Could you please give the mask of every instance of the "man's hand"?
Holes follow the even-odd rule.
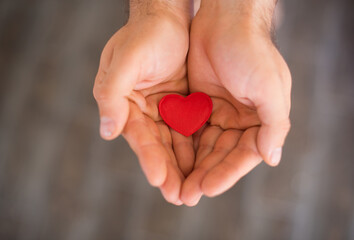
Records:
[[[190,13],[188,1],[174,1],[130,0],[130,17],[128,23],[117,32],[108,42],[103,51],[94,87],[94,96],[98,104],[101,119],[100,130],[102,138],[109,140],[116,138],[121,132],[137,155],[143,170],[151,185],[159,187],[167,201],[179,205],[183,203],[179,199],[181,184],[185,177],[192,169],[194,161],[194,152],[191,137],[187,138],[169,128],[161,119],[158,112],[158,102],[165,94],[174,93],[188,95],[188,86],[186,72],[186,59],[189,42],[188,28],[189,30]]]
[[[234,185],[237,181],[260,163],[263,158],[269,165],[275,166],[279,163],[281,156],[281,149],[290,127],[289,119],[291,78],[287,65],[272,42],[271,37],[271,23],[275,0],[255,0],[251,1],[237,0],[227,0],[221,1],[203,0],[199,11],[193,20],[190,36],[190,50],[188,60],[189,87],[191,92],[201,91],[206,93],[212,98],[214,107],[209,123],[194,136],[195,146],[197,150],[195,168],[183,184],[181,198],[184,203],[191,206],[197,204],[202,195],[213,196],[220,194]]]

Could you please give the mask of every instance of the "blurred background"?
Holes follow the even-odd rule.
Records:
[[[277,32],[278,45],[289,65],[293,76],[292,113],[292,128],[285,147],[283,160],[278,168],[271,168],[262,163],[228,192],[216,198],[203,198],[195,208],[177,207],[165,202],[158,189],[149,186],[140,168],[136,157],[122,137],[110,142],[101,141],[98,131],[99,122],[97,108],[92,95],[92,89],[101,51],[109,37],[126,22],[128,15],[127,0],[0,0],[0,239],[58,239],[89,240],[93,239],[162,240],[193,239],[214,240],[243,239],[258,240],[291,239],[295,240],[320,239],[354,239],[354,17],[352,0],[288,0],[280,1],[282,8],[282,21]]]

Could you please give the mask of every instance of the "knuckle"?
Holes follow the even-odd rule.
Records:
[[[96,100],[96,101],[100,102],[101,101],[105,101],[109,100],[111,95],[111,91],[110,88],[100,86],[96,85],[95,85],[93,89],[93,95]]]
[[[251,159],[258,159],[260,158],[260,154],[257,148],[258,147],[253,147],[249,145],[243,143],[239,143],[237,147],[240,151],[244,153],[244,155],[248,156],[250,160]],[[232,164],[232,162],[228,162],[231,164]]]
[[[284,120],[280,127],[287,133],[290,131],[291,127],[291,123],[289,118],[285,119],[287,120]]]

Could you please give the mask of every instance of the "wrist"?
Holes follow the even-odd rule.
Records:
[[[201,5],[201,9],[206,9],[213,12],[209,14],[215,14],[222,18],[234,21],[238,26],[243,26],[248,29],[254,32],[259,32],[269,34],[272,30],[272,23],[274,11],[277,1],[278,0],[202,0]]]
[[[189,27],[191,21],[193,8],[192,3],[193,5],[193,0],[130,0],[129,22],[133,22],[145,17],[150,16],[167,16],[172,15],[176,17],[181,23],[187,27]]]

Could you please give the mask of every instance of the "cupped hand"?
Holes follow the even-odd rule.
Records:
[[[128,23],[117,32],[108,42],[103,51],[94,87],[94,96],[98,104],[101,122],[100,132],[103,139],[112,140],[122,133],[138,157],[142,168],[151,185],[159,187],[166,200],[177,205],[183,204],[179,198],[182,181],[191,170],[194,162],[194,153],[192,141],[192,137],[186,137],[170,129],[162,120],[158,112],[158,102],[166,94],[175,93],[183,95],[188,95],[188,86],[186,72],[186,59],[189,43],[188,22],[173,12],[165,9],[155,9],[144,14],[140,12],[129,19]]]
[[[235,16],[230,9],[222,11],[218,8],[206,7],[202,4],[201,8],[193,20],[190,35],[190,50],[188,60],[188,71],[190,92],[196,92],[201,91],[211,96],[214,105],[212,114],[208,123],[193,137],[196,150],[196,161],[193,172],[188,176],[182,186],[181,199],[187,205],[191,206],[196,205],[202,195],[215,196],[224,192],[231,187],[242,177],[254,168],[263,160],[272,166],[278,165],[281,155],[281,149],[290,127],[289,119],[291,78],[288,67],[271,40],[269,30],[260,28],[251,21],[243,21]]]

